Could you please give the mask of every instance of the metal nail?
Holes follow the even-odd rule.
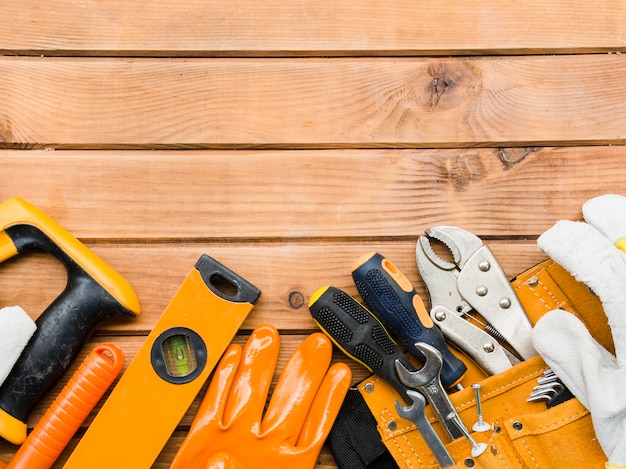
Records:
[[[472,457],[477,457],[481,455],[487,448],[487,444],[483,443],[478,443],[474,440],[469,432],[461,420],[459,415],[455,412],[451,412],[447,417],[447,419],[453,422],[468,440],[471,443],[472,447],[471,453]]]
[[[490,425],[483,420],[483,416],[482,409],[480,391],[481,387],[481,383],[476,383],[472,385],[473,390],[474,388],[478,419],[471,428],[477,432],[486,432],[490,430]]]

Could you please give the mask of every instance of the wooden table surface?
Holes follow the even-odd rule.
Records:
[[[622,2],[532,0],[524,2],[469,1],[448,3],[413,0],[278,1],[160,0],[43,1],[0,2],[0,200],[19,196],[40,207],[121,273],[136,290],[143,312],[136,320],[111,320],[100,324],[80,358],[97,343],[110,340],[122,346],[129,363],[200,254],[211,255],[262,289],[262,296],[235,340],[243,343],[254,326],[272,323],[283,333],[281,365],[304,337],[316,329],[306,306],[312,292],[329,283],[356,294],[349,269],[364,252],[379,251],[397,264],[427,299],[414,259],[415,240],[428,227],[445,224],[463,227],[485,239],[511,277],[544,258],[534,240],[558,219],[581,219],[581,204],[591,197],[609,192],[626,193],[626,79],[626,8]],[[34,319],[65,285],[64,268],[40,252],[0,264],[0,306],[20,304]],[[153,467],[167,468],[196,411],[198,397]],[[34,411],[29,423],[34,424],[61,388],[62,381]],[[328,449],[323,449],[317,468],[336,468]],[[0,442],[0,459],[8,460],[17,448]],[[366,369],[351,363],[355,382],[367,377]],[[78,440],[74,440],[55,467],[61,467]]]

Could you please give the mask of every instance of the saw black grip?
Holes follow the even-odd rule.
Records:
[[[325,334],[347,355],[358,362],[393,386],[407,402],[412,402],[406,394],[407,388],[399,381],[395,368],[395,361],[399,360],[408,370],[416,370],[375,316],[351,296],[336,287],[328,286],[317,291],[313,296],[309,308],[312,317]]]
[[[375,253],[365,259],[354,267],[352,274],[357,290],[368,308],[386,328],[389,332],[410,354],[424,364],[425,358],[415,345],[418,341],[434,346],[442,354],[443,366],[441,373],[441,380],[444,387],[453,386],[467,371],[466,365],[450,351],[441,332],[438,327],[434,325],[415,289],[401,272],[390,261],[380,254]],[[417,308],[422,309],[418,314]]]
[[[33,408],[61,377],[78,354],[98,323],[107,317],[123,315],[136,316],[134,312],[125,307],[104,288],[75,261],[37,227],[29,225],[14,225],[5,230],[19,252],[32,248],[38,248],[48,252],[61,261],[67,270],[67,284],[64,290],[39,316],[36,321],[37,328],[9,375],[0,388],[0,409],[24,424]]]

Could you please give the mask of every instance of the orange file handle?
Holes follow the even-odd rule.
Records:
[[[6,469],[49,469],[53,464],[74,435],[120,372],[124,363],[124,355],[121,349],[112,343],[106,343],[97,346],[86,358],[21,446],[11,461],[7,464]]]

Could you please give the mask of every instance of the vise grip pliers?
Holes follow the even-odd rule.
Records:
[[[490,249],[475,235],[463,229],[452,226],[439,226],[428,229],[419,237],[416,248],[416,258],[419,271],[428,289],[431,302],[430,316],[441,329],[444,336],[470,357],[489,374],[498,374],[525,359],[538,355],[531,343],[532,324],[503,270]],[[439,241],[450,251],[451,261],[442,259],[431,246],[431,240]],[[477,318],[474,313],[478,313],[484,321]]]

